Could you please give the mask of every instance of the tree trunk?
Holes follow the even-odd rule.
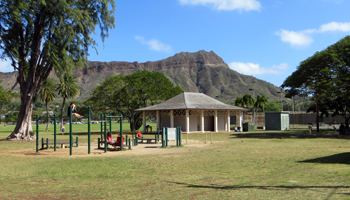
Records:
[[[63,115],[65,102],[66,98],[63,98],[63,101],[61,109],[61,123],[60,127],[62,130],[63,124]]]
[[[0,115],[5,104],[4,102],[2,105],[1,103],[0,110]]]
[[[48,102],[46,102],[47,118],[47,122],[46,131],[50,130],[49,129],[49,125],[50,121],[49,115]]]
[[[11,139],[21,140],[19,139],[27,140],[34,140],[36,136],[35,135],[31,136],[29,131],[32,131],[31,117],[34,103],[34,94],[28,93],[27,95],[23,96],[22,97],[22,102],[21,104],[17,122],[16,126],[14,130],[6,139],[10,140]]]
[[[316,92],[316,121],[317,129],[317,133],[319,133],[319,116],[318,101],[318,95]]]

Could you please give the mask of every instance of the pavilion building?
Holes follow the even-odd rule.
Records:
[[[212,132],[226,131],[230,132],[231,128],[231,122],[230,118],[234,116],[236,120],[236,126],[242,127],[242,121],[243,111],[247,111],[247,109],[226,104],[202,93],[184,92],[160,104],[147,107],[136,110],[136,112],[143,112],[143,132],[146,133],[146,116],[156,119],[157,124],[157,128],[168,127],[176,127],[181,126],[182,131],[186,133],[195,132],[199,132],[214,131]]]

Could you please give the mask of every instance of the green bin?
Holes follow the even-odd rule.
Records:
[[[247,123],[243,123],[243,131],[246,132],[250,132],[255,130],[255,127],[254,122],[245,122]]]

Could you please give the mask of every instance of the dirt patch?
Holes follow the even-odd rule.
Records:
[[[87,144],[83,144],[72,148],[72,154],[70,157],[70,148],[57,148],[55,152],[53,148],[43,150],[39,150],[37,154],[35,148],[31,149],[13,150],[6,150],[0,151],[0,155],[22,156],[43,157],[68,157],[72,158],[97,156],[99,157],[103,156],[107,157],[116,156],[139,155],[145,155],[168,154],[174,154],[188,152],[190,148],[200,148],[214,146],[210,142],[206,144],[202,142],[194,140],[188,140],[186,145],[185,143],[182,148],[175,148],[176,143],[173,140],[168,143],[169,148],[162,148],[160,144],[140,144],[136,146],[132,146],[131,150],[126,149],[122,151],[116,151],[112,148],[108,148],[108,150],[105,154],[104,150],[97,148],[97,145],[91,145],[90,150],[91,154],[88,154],[88,148]]]

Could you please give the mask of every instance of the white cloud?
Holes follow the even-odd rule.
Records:
[[[334,31],[349,32],[350,30],[350,22],[345,23],[339,22],[332,22],[327,24],[321,25],[321,26],[319,30],[319,32],[327,32]]]
[[[0,72],[12,72],[14,71],[12,65],[11,67],[11,62],[8,60],[0,60]]]
[[[276,34],[280,36],[282,41],[285,42],[289,43],[293,46],[306,46],[310,45],[313,41],[313,40],[310,36],[305,34],[306,33],[290,31],[282,29],[280,31],[276,33]]]
[[[243,10],[247,11],[254,10],[259,11],[261,7],[261,3],[256,0],[179,0],[181,5],[198,5],[213,6],[215,9],[220,10],[229,10],[227,11],[234,10]]]
[[[287,63],[283,63],[279,65],[274,65],[271,67],[277,69],[281,70],[285,70],[289,67]]]
[[[307,29],[299,32],[286,30],[282,29],[280,31],[276,32],[276,35],[280,36],[281,40],[284,42],[290,43],[293,46],[306,46],[310,45],[313,41],[311,34],[319,33],[334,32],[350,32],[350,22],[332,22],[325,24],[321,25],[319,29]]]
[[[247,75],[255,75],[274,74],[281,74],[282,72],[282,70],[284,70],[288,68],[288,64],[284,63],[283,63],[279,65],[275,65],[271,67],[260,67],[260,65],[259,64],[249,63],[235,62],[231,62],[230,64],[229,62],[229,67],[234,70],[240,73]]]
[[[161,42],[155,39],[147,40],[145,40],[143,36],[135,36],[135,39],[140,41],[142,44],[146,44],[152,50],[168,53],[171,53],[172,51],[172,47],[170,45],[161,43]]]

